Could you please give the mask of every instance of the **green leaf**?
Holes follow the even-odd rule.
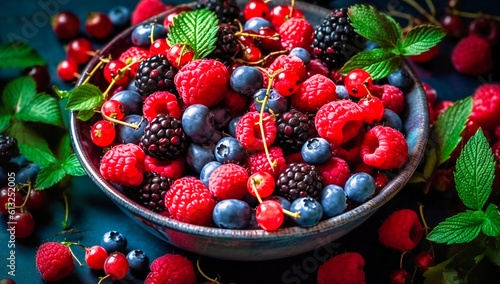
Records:
[[[3,92],[2,98],[5,108],[10,111],[14,114],[18,112],[22,109],[29,107],[36,95],[36,84],[34,80],[30,77],[20,77],[8,83]]]
[[[76,154],[72,153],[63,163],[63,167],[67,174],[74,176],[82,176],[86,175],[86,173],[80,164],[76,155]]]
[[[432,175],[436,167],[437,161],[437,156],[436,149],[434,148],[432,148],[426,158],[426,163],[424,167],[424,173],[423,173],[426,180],[427,181]]]
[[[411,56],[418,55],[429,50],[440,42],[442,38],[446,35],[446,31],[438,26],[432,25],[420,25],[411,29],[407,34],[403,43],[402,54],[406,56]]]
[[[177,44],[188,44],[195,51],[194,60],[204,58],[216,48],[215,44],[217,40],[216,35],[218,28],[218,19],[215,13],[210,11],[207,8],[183,13],[174,18],[173,25],[170,25],[170,32],[168,38],[168,42],[170,46]]]
[[[480,128],[475,135],[468,142],[457,161],[456,166],[456,170],[454,177],[458,194],[465,206],[472,209],[481,210],[490,195],[494,179],[495,165],[493,155],[488,142]]]
[[[82,121],[87,121],[91,119],[95,114],[95,113],[92,109],[90,110],[82,110],[78,111],[78,113],[77,118]]]
[[[46,63],[36,51],[35,49],[25,43],[18,41],[14,41],[12,42],[6,43],[0,46],[0,69],[13,68],[23,68],[30,67],[36,65],[45,65]]]
[[[65,109],[72,110],[90,110],[96,107],[101,106],[104,101],[102,92],[95,86],[91,84],[84,84],[86,85],[81,85],[74,89],[69,96],[67,104]]]
[[[20,152],[22,154],[30,161],[38,165],[42,168],[44,168],[57,161],[50,149],[45,139],[37,133],[19,121],[13,124],[9,130],[9,134],[17,139]]]
[[[415,172],[408,182],[411,183],[422,183],[427,181],[423,173],[417,172]]]
[[[362,69],[370,73],[373,79],[378,79],[383,78],[394,72],[401,64],[402,60],[400,56],[388,50],[384,49],[373,49],[375,50],[361,52],[352,57],[344,66],[340,71],[342,74],[346,74],[353,70],[358,69]]]
[[[439,243],[453,244],[454,243],[466,243],[471,241],[476,238],[481,230],[481,225],[486,217],[484,212],[480,211],[467,211],[448,218],[436,226],[428,236],[427,238],[431,241]]]
[[[0,133],[2,133],[6,130],[10,123],[11,117],[11,115],[8,110],[3,107],[1,107],[0,110]]]
[[[61,91],[57,86],[53,86],[53,90],[56,95],[61,99],[63,99],[69,97],[71,91]]]
[[[54,185],[62,179],[63,179],[66,174],[66,173],[63,167],[57,162],[56,162],[43,169],[38,173],[35,185],[36,189],[40,190],[52,187]]]
[[[66,160],[69,156],[71,152],[72,148],[69,134],[65,134],[61,140],[61,142],[58,149],[58,153],[61,160],[62,161]]]
[[[35,122],[40,122],[57,126],[63,126],[62,119],[62,115],[59,106],[58,101],[54,98],[49,95],[44,93],[40,93],[35,96],[29,105],[27,105],[21,108],[18,113],[16,113],[14,117],[21,120]]]
[[[498,210],[497,206],[494,204],[489,204],[489,205],[486,210],[485,215],[486,213],[486,218],[482,225],[482,230],[484,234],[495,237],[499,235],[500,233],[500,213]]]
[[[351,24],[355,29],[356,32],[368,39],[379,44],[381,48],[397,48],[397,42],[402,38],[401,27],[396,22],[396,21],[387,15],[380,12],[373,6],[361,4],[356,4],[358,5],[351,6],[348,13],[351,20]]]

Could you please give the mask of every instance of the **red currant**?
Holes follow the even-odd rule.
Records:
[[[276,6],[271,12],[271,21],[273,25],[277,28],[281,26],[289,17],[290,15],[290,11],[291,7],[289,6]],[[304,16],[303,12],[301,10],[294,8],[292,15],[293,18],[303,18]]]
[[[260,48],[266,51],[274,51],[281,50],[281,44],[279,38],[273,38],[273,37],[278,34],[273,29],[269,28],[261,28],[258,33],[261,37],[262,35],[264,37],[260,38]]]
[[[14,206],[21,206],[23,202],[22,196],[19,192],[11,190],[9,190],[9,187],[5,187],[0,190],[0,213],[7,214],[9,214],[8,209],[12,208],[12,210]]]
[[[435,57],[436,57],[439,52],[439,48],[438,44],[427,51],[415,56],[410,56],[409,58],[416,62],[421,62],[421,63],[430,61],[431,60]]]
[[[9,220],[16,224],[16,228],[15,233],[16,238],[25,238],[31,235],[34,229],[34,221],[33,217],[30,213],[26,211],[27,212],[17,212],[13,215],[13,219]]]
[[[430,252],[428,251],[423,251],[425,252],[421,252],[415,256],[415,265],[420,269],[424,271],[428,269],[430,267],[434,265],[434,258]]]
[[[113,29],[113,25],[107,14],[96,12],[94,13],[89,13],[86,21],[85,26],[87,32],[90,36],[95,38],[102,39],[108,37],[111,33]]]
[[[247,47],[254,46],[258,44],[259,44],[259,38],[246,35],[241,35],[238,37],[238,41],[243,45]],[[245,30],[241,33],[253,35],[258,35],[258,33],[252,30]]]
[[[482,37],[486,39],[490,45],[494,45],[498,39],[498,29],[495,21],[484,18],[478,18],[471,22],[469,26],[469,32],[470,34],[474,34]]]
[[[409,279],[409,275],[407,271],[401,268],[402,269],[399,269],[392,271],[390,275],[391,283],[396,284],[404,284]]]
[[[274,179],[272,175],[266,172],[259,172],[250,176],[249,180],[248,178],[247,188],[251,195],[255,196],[256,197],[257,196],[254,190],[253,185],[255,185],[255,187],[261,198],[265,198],[271,196],[274,191],[275,187],[275,183]]]
[[[367,72],[361,69],[356,69],[350,72],[349,72],[345,79],[345,86],[349,94],[355,97],[361,98],[367,96],[369,93],[369,89],[372,87],[373,83],[371,75]]]
[[[50,75],[46,67],[44,66],[37,65],[32,67],[27,68],[20,73],[24,76],[29,76],[33,78],[33,79],[36,83],[36,88],[37,92],[41,92],[46,91],[50,83]]]
[[[300,82],[299,75],[297,75],[297,73],[287,70],[280,72],[274,79],[273,82],[273,86],[276,91],[281,95],[286,97],[295,94],[299,88],[300,86]]]
[[[88,265],[91,269],[100,270],[104,268],[104,264],[107,258],[108,258],[108,254],[106,250],[103,247],[99,246],[94,246],[90,248],[86,248],[86,251],[85,260]]]
[[[129,264],[126,257],[122,253],[116,252],[114,252],[107,257],[104,263],[104,270],[106,274],[111,276],[109,277],[113,280],[119,280],[125,277],[129,269]]]
[[[107,116],[115,119],[120,120],[124,117],[125,113],[124,105],[120,102],[115,100],[107,100],[101,107],[101,112]]]
[[[363,122],[369,124],[374,124],[378,122],[383,118],[384,112],[384,106],[381,100],[376,97],[372,96],[368,96],[358,101],[358,106],[360,106],[363,111],[364,117]]]
[[[150,47],[150,56],[161,54],[166,56],[167,55],[169,50],[170,50],[170,47],[165,39],[161,38],[163,39],[158,39],[154,41],[152,45]]]
[[[383,188],[387,185],[388,181],[387,177],[384,173],[380,172],[374,176],[376,189],[376,193],[380,192],[382,188]]]
[[[448,35],[454,37],[461,37],[464,31],[464,23],[462,18],[456,15],[446,15],[441,18],[440,22],[442,26],[447,32]]]
[[[106,64],[104,68],[104,76],[108,83],[111,83],[114,77],[115,77],[119,74],[119,70],[125,68],[126,64],[121,61],[117,60],[112,60],[112,61]],[[117,80],[115,84],[118,85],[126,85],[129,83],[131,76],[129,70],[127,70],[123,76],[119,79]]]
[[[244,50],[242,58],[246,61],[249,62],[256,62],[260,60],[262,56],[261,50],[254,46],[250,46],[252,47],[248,47]]]
[[[180,68],[193,60],[194,55],[194,51],[189,45],[185,45],[177,44],[171,47],[167,54],[167,58],[172,65],[173,66],[177,68]]]
[[[73,60],[72,59],[68,59],[59,63],[58,67],[57,68],[57,73],[58,75],[62,80],[69,81],[76,79],[77,79],[78,73],[78,67],[77,63]]]
[[[173,19],[177,16],[183,12],[188,11],[192,11],[192,8],[188,7],[178,7],[171,13],[165,17],[163,24],[164,27],[168,29],[170,24],[171,26],[173,23]]]
[[[67,52],[68,58],[72,59],[78,64],[83,64],[88,62],[92,56],[93,48],[91,44],[88,40],[83,38],[79,38],[74,40],[69,43]]]
[[[270,18],[270,10],[268,4],[261,0],[254,0],[249,2],[248,3],[245,7],[244,11],[244,15],[246,20],[250,20],[251,18],[258,17],[263,18],[269,20]]]
[[[114,140],[116,135],[116,131],[112,123],[108,122],[110,121],[101,120],[94,124],[91,130],[91,137],[93,141],[97,146],[104,147],[110,145]]]
[[[26,198],[28,198],[25,205],[28,210],[33,210],[33,211],[41,209],[46,204],[47,200],[47,195],[46,191],[42,190],[30,190],[29,196]]]
[[[71,12],[67,11],[57,13],[52,20],[52,25],[54,32],[58,38],[68,40],[73,38],[77,36],[79,32],[80,28],[80,21],[77,15]]]
[[[282,224],[284,220],[284,216],[283,209],[279,203],[275,201],[271,200],[267,200],[258,205],[256,211],[256,218],[259,226],[263,229],[269,231],[275,230],[279,228]]]

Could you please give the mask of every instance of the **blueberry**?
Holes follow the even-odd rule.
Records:
[[[33,163],[30,163],[24,167],[21,168],[16,174],[16,183],[23,183],[21,184],[27,183],[28,180],[30,180],[34,183],[36,176],[40,170],[39,166]]]
[[[231,119],[231,114],[228,108],[220,106],[216,106],[218,107],[211,108],[210,111],[214,116],[215,122],[215,128],[217,129],[225,128]]]
[[[230,77],[230,84],[232,89],[236,92],[243,95],[250,96],[254,95],[263,85],[263,76],[261,72],[257,69],[252,67],[245,66],[237,67]]]
[[[128,85],[126,89],[127,90],[137,92],[137,87],[135,83],[135,80],[132,80]]]
[[[215,122],[214,115],[211,113],[209,108],[203,105],[199,104],[195,104],[188,107],[184,113],[182,117],[182,123],[183,129],[187,136],[189,136],[193,142],[198,143],[204,143],[210,140],[215,131]]]
[[[236,137],[236,128],[241,118],[241,116],[240,116],[233,118],[229,123],[229,127],[228,125],[229,130],[229,134],[234,137]]]
[[[109,253],[116,252],[114,251],[122,252],[122,253],[126,250],[127,244],[127,239],[120,233],[116,231],[109,231],[104,234],[101,240],[101,246]]]
[[[261,228],[258,224],[258,221],[257,221],[255,212],[252,212],[250,219],[249,224],[245,229],[252,230],[261,230]]]
[[[140,139],[144,134],[145,129],[148,123],[146,119],[144,119],[139,115],[132,114],[132,115],[125,116],[122,120],[124,122],[135,125],[140,125],[139,129],[136,130],[133,128],[119,124],[116,128],[117,134],[117,140],[122,144],[126,144],[130,143],[138,145],[140,141]]]
[[[144,47],[149,47],[154,40],[167,37],[168,33],[164,26],[159,24],[154,24],[154,30],[153,39],[150,38],[153,28],[153,24],[148,23],[148,24],[139,25],[133,30],[131,38],[132,42],[135,46]]]
[[[376,43],[372,41],[368,41],[366,42],[366,46],[364,50],[365,51],[370,51],[374,49],[379,48],[379,44]]]
[[[281,113],[285,112],[288,108],[288,102],[286,98],[280,94],[274,89],[270,89],[269,97],[266,103],[265,112],[269,112],[269,107],[275,113]],[[254,96],[254,102],[256,109],[260,112],[262,105],[262,101],[264,100],[267,93],[267,89],[260,89]]]
[[[150,261],[148,256],[141,250],[131,250],[127,255],[127,259],[129,264],[129,268],[132,272],[137,273],[143,273],[147,271],[149,271],[149,263]]]
[[[248,204],[253,207],[256,207],[259,203],[258,199],[252,195],[251,195],[248,191],[242,199],[242,201],[246,202]]]
[[[123,6],[116,6],[112,8],[108,14],[109,17],[114,26],[119,27],[123,27],[127,25],[129,23],[131,14],[129,9],[127,7]]]
[[[309,197],[304,197],[296,199],[292,204],[289,211],[294,212],[300,212],[300,218],[293,218],[297,224],[302,227],[311,227],[317,224],[320,220],[323,214],[323,210],[320,203],[313,199]]]
[[[10,163],[19,168],[21,168],[26,166],[30,163],[29,162],[23,155],[20,154],[12,159],[11,159]]]
[[[310,138],[302,147],[301,153],[303,158],[306,163],[316,165],[325,163],[331,156],[332,152],[330,143],[326,140],[322,138]]]
[[[348,92],[344,85],[337,85],[336,88],[336,92],[338,96],[337,99],[339,100],[343,100],[350,99],[349,93]]]
[[[262,28],[268,27],[266,28],[272,28],[272,26],[271,22],[268,21],[263,18],[258,17],[254,17],[246,22],[244,26],[244,30],[251,30],[256,32],[260,32],[258,31]]]
[[[144,101],[142,97],[138,92],[132,91],[127,90],[125,91],[121,91],[117,93],[111,97],[111,100],[115,100],[120,102],[124,105],[125,111],[125,115],[132,114],[137,114],[142,115],[143,101]]]
[[[215,156],[218,162],[223,163],[221,164],[228,163],[237,163],[241,161],[245,156],[245,150],[242,144],[236,139],[232,137],[223,137],[216,146],[215,151]]]
[[[393,128],[399,131],[401,131],[403,127],[403,123],[402,123],[401,119],[398,114],[397,115],[394,111],[387,109],[384,110],[384,115],[382,121],[384,125],[384,126]]]
[[[362,203],[369,199],[373,195],[375,191],[376,185],[375,187],[375,182],[372,176],[366,173],[358,173],[351,176],[346,183],[345,188],[345,192],[348,198],[354,202],[358,203]]]
[[[220,166],[222,164],[216,161],[211,161],[213,162],[210,162],[205,165],[200,172],[200,179],[208,189],[209,186],[209,178],[212,172]]]
[[[213,143],[215,145],[224,137],[222,132],[217,130],[215,130],[214,134],[213,134],[208,143]]]
[[[249,224],[251,216],[251,210],[250,206],[246,203],[240,200],[232,199],[225,199],[227,200],[220,201],[215,207],[213,211],[213,218],[216,225],[221,228],[232,229],[241,229],[245,227]]]
[[[346,195],[343,189],[336,185],[328,185],[322,190],[320,198],[320,202],[326,216],[331,217],[338,215],[346,209],[347,205],[347,200]]]
[[[198,173],[200,173],[203,167],[208,163],[216,160],[214,154],[215,144],[204,144],[202,145],[194,143],[191,143],[187,150],[186,159],[187,164],[194,170]]]
[[[402,68],[398,69],[387,77],[388,83],[394,86],[395,86],[404,92],[408,91],[411,86],[412,86],[413,80],[410,74],[407,69],[400,69]]]
[[[294,55],[298,57],[303,61],[304,65],[310,64],[309,63],[311,59],[311,55],[306,49],[299,47],[295,47],[297,48],[293,48],[290,52],[289,55]]]

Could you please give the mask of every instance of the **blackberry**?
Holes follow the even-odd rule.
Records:
[[[144,150],[146,154],[161,161],[171,161],[175,159],[185,152],[186,148],[186,136],[182,128],[182,124],[181,120],[176,119],[167,114],[159,114],[146,126],[144,134],[140,140],[140,147]]]
[[[8,136],[0,135],[0,161],[2,161],[6,162],[17,156],[19,152],[18,144],[16,139],[10,136]]]
[[[178,71],[175,67],[172,66],[165,55],[155,55],[143,61],[139,66],[137,75],[135,77],[135,84],[139,93],[143,96],[147,96],[158,91],[165,91],[174,92],[175,90],[174,78]]]
[[[219,20],[219,24],[224,24],[235,23],[235,20],[240,20],[238,21],[243,22],[243,13],[239,8],[234,0],[198,0],[196,7],[196,9],[202,9],[207,8],[216,14]]]
[[[292,163],[279,177],[276,182],[276,186],[279,191],[279,194],[291,201],[301,197],[312,197],[310,198],[318,199],[323,186],[322,176],[316,167],[305,163]]]
[[[237,56],[241,49],[240,45],[235,34],[239,29],[237,26],[228,24],[220,24],[216,36],[217,37],[216,48],[208,57],[215,59],[219,59],[225,62],[229,61],[233,57]]]
[[[164,202],[166,193],[170,188],[172,184],[172,180],[170,178],[161,176],[155,172],[145,172],[143,183],[138,187],[134,188],[133,198],[140,204],[145,207],[155,212],[162,212],[166,210],[165,204]]]
[[[308,139],[316,135],[316,131],[313,118],[312,120],[308,115],[294,109],[285,113],[277,119],[276,123],[277,127],[277,133],[276,142],[283,150],[287,154],[295,153],[300,151],[302,147]]]
[[[348,15],[348,8],[334,9],[327,17],[320,26],[317,27],[315,31],[314,40],[312,45],[313,53],[331,68],[340,68],[353,56],[364,49],[366,40],[365,38],[355,32]]]

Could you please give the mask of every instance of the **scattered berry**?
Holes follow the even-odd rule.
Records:
[[[408,70],[403,68],[399,68],[394,72],[392,74],[388,75],[387,79],[390,85],[392,85],[397,88],[398,88],[403,91],[408,91],[410,87],[411,87],[413,83],[413,79],[410,74]]]
[[[103,236],[101,240],[101,247],[105,249],[108,253],[117,252],[125,252],[127,245],[127,241],[126,237],[117,231],[107,231]]]
[[[200,9],[207,8],[216,14],[218,18],[220,23],[235,23],[235,20],[238,20],[243,23],[242,14],[238,6],[234,0],[198,0],[196,7],[196,9]]]
[[[222,164],[216,161],[212,161],[212,162],[207,163],[202,169],[200,173],[200,179],[204,185],[208,188],[209,186],[209,179],[211,174]]]
[[[251,175],[247,183],[247,189],[251,195],[256,197],[257,195],[255,192],[256,189],[261,198],[266,198],[273,194],[275,187],[275,182],[273,176],[267,172],[258,172]]]
[[[361,108],[363,110],[364,116],[364,120],[363,118],[364,123],[370,124],[374,124],[378,122],[383,118],[384,114],[384,106],[381,100],[376,97],[370,96],[369,96],[362,99],[358,102],[358,104]]]
[[[395,270],[390,273],[390,279],[392,284],[405,284],[408,280],[410,277],[410,276],[406,270],[401,268]]]
[[[500,112],[500,85],[492,84],[485,84],[478,88],[475,92],[473,99],[473,110],[470,118],[475,121],[483,128],[490,130],[494,130],[498,123],[498,115]]]
[[[306,49],[307,51],[311,50],[311,44],[313,43],[314,33],[314,29],[312,25],[306,20],[302,18],[291,18],[283,23],[279,28],[279,32],[281,39],[281,44],[284,49],[291,50],[298,47]]]
[[[440,21],[441,24],[443,28],[447,31],[447,35],[458,38],[462,36],[464,32],[465,28],[464,25],[463,20],[460,16],[456,15],[452,15],[448,14],[448,15],[443,16]]]
[[[113,60],[105,65],[104,70],[104,76],[106,80],[109,84],[110,83],[112,82],[114,78],[118,78],[118,77],[120,70],[126,67],[126,64],[121,61],[117,60]],[[126,85],[128,84],[131,78],[130,73],[129,71],[125,71],[124,75],[114,83],[119,86]]]
[[[164,203],[166,194],[173,182],[169,177],[165,177],[155,172],[146,172],[143,181],[141,185],[136,188],[134,188],[132,196],[135,196],[136,201],[140,204],[146,208],[150,209],[152,211],[160,213],[166,211],[165,203]]]
[[[72,59],[68,59],[60,62],[57,68],[57,73],[59,77],[63,80],[67,81],[71,81],[77,79],[78,73],[78,66],[76,62]]]
[[[137,130],[131,127],[120,124],[116,126],[117,137],[116,139],[119,143],[124,144],[129,144],[127,143],[135,144],[139,144],[141,138],[144,134],[144,132],[148,124],[146,119],[139,115],[131,115],[125,116],[122,120],[123,122],[140,127]]]
[[[281,55],[275,59],[271,65],[270,65],[268,70],[269,74],[273,74],[281,69],[287,70],[298,75],[300,80],[303,80],[307,74],[306,67],[303,62],[299,57],[292,55]]]
[[[269,19],[271,18],[269,6],[268,7],[267,3],[261,0],[253,0],[249,2],[248,2],[246,6],[245,5],[244,14],[245,18],[247,21],[255,17],[259,17],[262,18],[270,20]]]
[[[257,69],[253,67],[246,66],[242,66],[235,69],[230,78],[230,83],[232,90],[241,95],[252,96],[260,89],[263,84],[263,77],[261,72]]]
[[[361,255],[357,253],[343,253],[332,258],[322,265],[320,267],[318,271],[318,276],[317,278],[318,284],[359,284],[366,283],[363,268],[365,264],[365,261]]]
[[[127,262],[128,260],[130,270],[135,273],[142,273],[148,271],[149,271],[149,257],[141,250],[131,250],[127,255]]]
[[[402,91],[396,87],[391,85],[385,84],[386,85],[378,86],[374,85],[371,89],[372,95],[380,99],[382,102],[385,108],[393,111],[398,114],[401,114],[404,108],[404,95]]]
[[[155,55],[145,60],[139,65],[137,73],[135,77],[135,83],[138,91],[143,97],[159,91],[164,91],[171,92],[175,90],[174,77],[177,78],[177,69],[173,67],[164,55]]]
[[[79,39],[72,40],[68,45],[67,56],[68,54],[68,59],[72,59],[78,64],[83,64],[88,62],[92,56],[92,53],[94,50],[91,44],[88,40],[83,38],[79,38]]]
[[[266,106],[264,108],[264,112],[269,113],[271,112],[275,114],[279,114],[285,112],[288,108],[288,103],[287,99],[283,96],[276,90],[271,88],[268,96],[267,93],[267,89],[260,89],[254,96],[254,103],[256,110],[260,111],[262,108],[262,104],[266,97],[267,96]]]
[[[420,270],[424,271],[428,269],[430,267],[434,265],[435,261],[434,262],[434,258],[432,255],[429,251],[425,251],[418,253],[415,257],[415,264]]]
[[[97,245],[90,248],[86,248],[85,260],[88,266],[92,269],[96,270],[100,270],[104,268],[104,263],[106,260],[108,256],[108,252],[102,247]]]
[[[158,258],[151,263],[151,271],[148,275],[145,281],[145,284],[160,284],[164,283],[179,284],[196,284],[196,275],[192,264],[185,258],[179,255],[168,254]]]
[[[223,164],[228,163],[238,163],[244,159],[245,155],[245,150],[242,144],[236,139],[232,137],[223,137],[217,144],[215,148],[215,156],[218,162]]]
[[[180,68],[182,67],[193,60],[194,54],[195,54],[193,49],[187,44],[174,44],[169,50],[167,54],[167,57],[171,64],[176,68]]]
[[[72,256],[68,248],[61,244],[53,242],[49,242],[41,245],[38,250],[36,257],[36,265],[43,279],[47,281],[54,282],[64,278],[68,276],[72,273],[74,269],[74,265]]]
[[[285,70],[281,72],[280,72],[275,78],[273,82],[273,86],[276,91],[280,94],[284,96],[290,96],[296,93],[300,86],[300,80],[297,74],[296,74],[291,71]]]
[[[125,109],[124,105],[120,102],[116,100],[107,100],[101,107],[101,113],[102,113],[107,116],[115,119],[120,120],[125,116]]]
[[[130,71],[131,76],[136,76],[137,72],[138,74],[138,69],[141,63],[142,62],[138,62],[137,61],[141,59],[147,59],[149,56],[149,52],[147,49],[139,48],[141,47],[132,46],[122,53],[118,59],[128,65],[129,64],[133,62],[137,62],[135,64],[131,66]],[[153,53],[152,56],[154,55]]]
[[[132,25],[135,25],[141,22],[159,14],[166,11],[169,8],[159,0],[141,0],[137,5],[132,13],[131,22]]]
[[[179,179],[183,175],[185,166],[185,162],[183,157],[180,157],[173,161],[165,162],[161,162],[156,159],[146,155],[145,160],[145,172],[155,172],[159,174],[163,177],[167,177],[173,180]]]
[[[52,19],[52,25],[54,32],[58,38],[68,40],[74,38],[79,34],[80,28],[80,20],[77,15],[72,12],[68,11],[63,11],[56,14]]]
[[[113,29],[113,24],[107,14],[101,13],[97,13],[93,12],[88,14],[87,19],[85,24],[85,28],[87,32],[90,36],[95,38],[102,39],[108,37],[111,33]]]
[[[491,49],[490,46],[486,39],[475,35],[470,35],[467,37],[462,39],[455,47],[452,54],[452,62],[455,68],[458,72],[470,75],[478,75],[486,73],[492,69]]]
[[[378,231],[380,241],[384,246],[398,250],[402,252],[412,250],[421,240],[423,232],[423,228],[416,213],[412,210],[405,209],[395,212],[387,219],[382,224]]]
[[[273,167],[270,165],[265,152],[264,151],[248,154],[244,162],[244,167],[248,170],[250,174],[254,174],[260,172],[266,172],[270,174],[275,178],[276,178],[288,167],[284,157],[282,149],[278,147],[270,147],[269,150],[269,154],[271,161],[275,163]]]
[[[169,115],[176,119],[181,119],[181,111],[178,104],[176,96],[168,92],[155,92],[147,97],[144,102],[143,111],[144,115],[148,121],[152,121],[155,118],[160,114]]]
[[[118,252],[115,252],[110,254],[104,263],[104,270],[105,274],[110,276],[110,279],[115,280],[119,280],[125,277],[129,269],[129,264],[126,257],[122,253]]]
[[[330,158],[332,153],[330,143],[324,139],[315,137],[308,140],[303,146],[301,152],[303,158],[306,163],[316,165],[322,164],[326,162]]]
[[[18,143],[16,138],[6,135],[0,135],[0,161],[6,162],[17,156],[19,153]]]

